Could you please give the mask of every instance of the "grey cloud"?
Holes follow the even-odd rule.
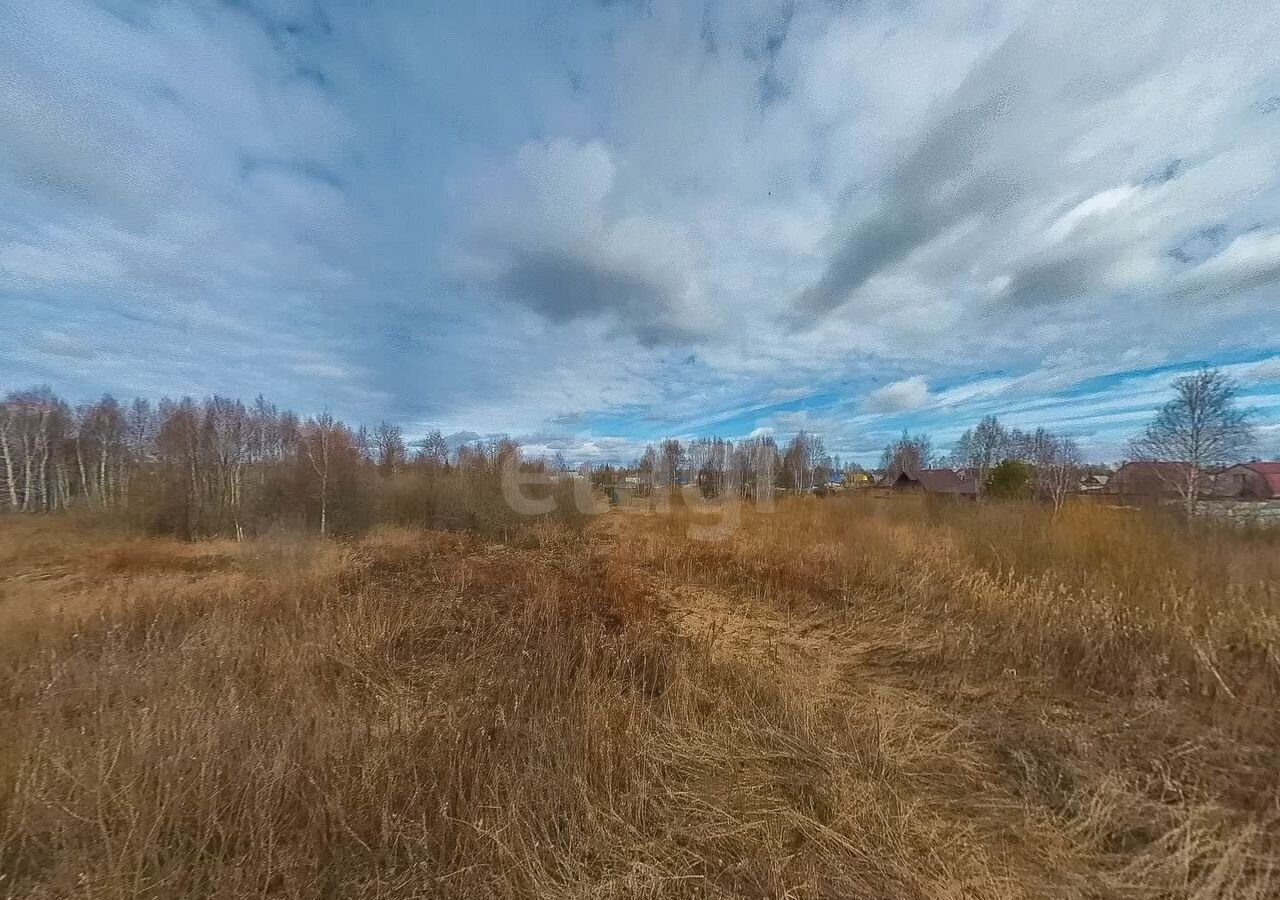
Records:
[[[883,268],[905,258],[911,250],[939,232],[937,225],[930,225],[922,215],[910,209],[898,208],[884,211],[877,219],[856,228],[842,247],[834,253],[819,281],[800,296],[794,321],[798,325],[812,324],[815,316],[825,313],[843,304],[850,294]]]
[[[86,345],[83,341],[61,333],[49,332],[41,337],[37,345],[39,350],[47,354],[80,360],[92,360],[98,355],[92,348]]]
[[[588,317],[613,310],[629,321],[639,320],[642,324],[645,312],[663,309],[667,304],[664,288],[636,275],[604,268],[588,260],[555,251],[540,253],[524,253],[500,281],[501,288],[515,298],[523,301],[554,322],[565,322],[578,317]]]
[[[719,46],[714,24],[713,24],[711,4],[708,2],[704,4],[702,22],[700,28],[699,35],[704,53],[708,56],[716,56],[719,51]]]
[[[558,324],[599,319],[647,347],[687,343],[697,337],[690,299],[691,260],[678,228],[655,216],[617,214],[623,203],[615,183],[616,163],[607,147],[560,139],[549,143],[529,142],[516,153],[514,166],[485,181],[479,199],[467,204],[472,233],[461,244],[459,268],[463,277]]]
[[[485,439],[485,436],[473,431],[457,431],[444,436],[444,441],[451,451],[455,451],[460,447],[467,444],[471,444]],[[496,435],[491,435],[488,437],[496,437]]]
[[[776,60],[786,41],[794,20],[796,11],[795,4],[792,0],[787,0],[760,18],[752,29],[744,49],[744,54],[748,59],[772,62]],[[709,22],[704,17],[704,25]]]
[[[559,251],[515,250],[516,261],[497,282],[496,288],[508,298],[524,304],[553,322],[564,323],[580,318],[613,317],[621,330],[631,334],[645,347],[688,343],[697,337],[693,331],[673,322],[671,288],[642,274],[627,271],[581,256]]]
[[[1219,253],[1184,271],[1174,283],[1172,294],[1174,298],[1184,302],[1204,302],[1242,295],[1280,283],[1280,229],[1267,231],[1256,229],[1240,235]]]
[[[553,451],[577,450],[583,442],[582,437],[576,435],[551,432],[536,432],[528,434],[517,435],[514,439],[517,443],[523,446],[538,446]]]
[[[1074,123],[1087,120],[1090,110],[1121,94],[1150,74],[1160,58],[1150,47],[1133,52],[1114,53],[1117,29],[1096,12],[1065,21],[1061,16],[1033,19],[1016,30],[968,76],[907,158],[889,172],[873,198],[858,195],[858,202],[871,202],[875,211],[863,215],[834,250],[821,277],[796,298],[794,322],[799,328],[813,323],[814,318],[843,304],[870,280],[960,224],[972,220],[991,225],[1055,181],[1062,181],[1071,170],[1062,160],[1080,135]],[[1062,278],[1086,261],[1063,261],[1039,272],[1029,271],[1019,296],[1040,298],[1031,288],[1034,282],[1062,288]],[[1170,165],[1159,174],[1173,178],[1181,167]]]
[[[644,442],[627,438],[594,436],[548,432],[536,432],[516,436],[515,441],[530,452],[560,453],[573,463],[587,462],[600,465],[626,463],[638,458],[643,451]]]
[[[292,39],[304,36],[330,36],[333,32],[333,26],[322,5],[312,0],[272,0],[268,2],[251,2],[247,0],[222,0],[227,6],[240,12],[256,23],[278,47],[288,47]]]
[[[1185,264],[1202,262],[1217,251],[1223,245],[1227,232],[1227,226],[1221,222],[1216,224],[1202,227],[1181,241],[1168,252],[1170,256],[1179,262]]]
[[[1149,184],[1162,184],[1172,180],[1180,175],[1184,166],[1184,160],[1179,158],[1175,158],[1166,165],[1146,178],[1145,182]]]
[[[336,191],[343,191],[346,187],[342,178],[329,168],[303,159],[289,159],[271,158],[248,153],[240,153],[239,168],[241,177],[252,184],[257,177],[282,175],[306,181],[314,181]]]
[[[820,280],[800,295],[797,304],[797,324],[811,323],[814,317],[840,306],[873,276],[910,255],[964,217],[996,214],[1009,206],[1019,195],[1012,171],[983,172],[977,167],[978,157],[1011,106],[1011,89],[1005,88],[975,104],[952,111],[927,133],[916,150],[888,179],[879,210],[857,226],[833,253]]]
[[[582,411],[576,411],[556,415],[548,418],[548,424],[563,426],[571,426],[580,425],[587,421],[588,415]]]
[[[758,105],[763,108],[789,97],[791,88],[779,73],[778,58],[787,39],[795,14],[795,4],[787,1],[778,9],[772,18],[764,23],[764,34],[759,47],[748,46],[746,52],[749,59],[765,58],[766,66],[757,79]]]
[[[1082,295],[1097,285],[1099,272],[1103,264],[1114,259],[1114,253],[1091,251],[1034,260],[1011,274],[1009,283],[999,296],[999,306],[1020,308],[1041,306]]]

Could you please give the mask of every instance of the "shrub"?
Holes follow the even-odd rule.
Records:
[[[988,477],[985,487],[988,496],[1000,499],[1022,499],[1031,496],[1034,472],[1029,465],[1021,461],[1012,459],[1003,461],[994,467]]]

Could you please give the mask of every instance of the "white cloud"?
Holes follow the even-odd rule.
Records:
[[[1048,237],[1055,242],[1065,240],[1076,227],[1092,217],[1102,217],[1130,202],[1138,193],[1138,189],[1130,185],[1123,185],[1097,193],[1083,201],[1059,218],[1048,230]]]
[[[1270,284],[1280,281],[1280,229],[1267,231],[1257,230],[1236,237],[1223,251],[1184,273],[1176,282],[1180,291],[1202,299],[1205,295],[1220,296]]]
[[[1250,379],[1258,383],[1273,383],[1280,382],[1280,356],[1256,365],[1247,374]]]
[[[913,377],[886,385],[869,393],[866,402],[866,407],[869,411],[883,413],[899,412],[919,409],[927,405],[931,398],[927,382],[920,376]]]

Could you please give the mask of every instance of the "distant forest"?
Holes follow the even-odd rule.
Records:
[[[275,528],[303,528],[324,534],[355,532],[381,521],[487,529],[514,524],[516,511],[505,509],[500,482],[504,468],[566,476],[572,470],[562,457],[528,458],[514,441],[503,437],[451,447],[437,429],[409,443],[399,427],[386,421],[373,428],[353,427],[326,414],[303,418],[260,397],[250,403],[222,396],[122,403],[108,395],[97,402],[73,407],[46,387],[9,394],[0,405],[0,509],[32,513],[79,509],[114,515],[150,532],[185,536],[258,533]],[[659,442],[628,467],[605,466],[575,470],[606,491],[627,484],[645,493],[664,485],[693,484],[708,498],[730,492],[752,499],[778,488],[809,490],[824,484],[840,464],[825,453],[821,438],[801,431],[783,448],[768,436],[734,442],[719,438]],[[573,502],[558,504],[557,515],[566,516]]]
[[[356,532],[382,521],[450,528],[501,529],[526,521],[502,496],[503,470],[560,474],[571,472],[562,457],[528,458],[513,440],[502,438],[450,447],[438,430],[410,444],[399,427],[386,421],[373,428],[353,427],[326,414],[303,418],[260,397],[249,403],[223,396],[120,402],[108,395],[95,403],[73,407],[46,387],[11,393],[0,404],[0,509],[32,513],[71,510],[95,511],[144,530],[187,537],[259,533],[279,528],[304,529],[326,534]],[[623,487],[644,493],[673,484],[695,487],[704,497],[734,496],[758,500],[776,490],[823,491],[831,481],[850,481],[863,470],[828,454],[821,436],[801,431],[782,445],[767,435],[733,441],[717,437],[663,441],[649,446],[630,467],[602,466],[578,471],[612,496]],[[880,475],[950,464],[980,480],[999,458],[1022,457],[1047,475],[1079,463],[1075,444],[1044,431],[1006,431],[990,418],[962,436],[949,460],[936,453],[929,435],[904,435],[883,450]],[[580,514],[568,498],[553,514],[562,518]]]
[[[482,527],[500,525],[500,506],[494,474],[520,453],[513,442],[501,440],[459,448],[452,455],[438,431],[408,447],[399,428],[386,422],[373,429],[354,428],[325,413],[304,419],[259,397],[250,404],[224,397],[121,403],[111,397],[74,408],[45,388],[9,394],[0,406],[0,509],[34,512],[80,509],[112,514],[147,531],[185,536],[258,533],[276,528],[304,528],[325,534],[354,532],[379,521],[409,519],[434,526]]]

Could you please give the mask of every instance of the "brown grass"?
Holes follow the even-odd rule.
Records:
[[[545,524],[497,545],[472,535],[388,529],[345,543],[274,537],[244,543],[132,540],[51,520],[0,522],[0,702],[7,740],[0,747],[0,897],[109,897],[1267,897],[1280,895],[1280,624],[1280,536],[1188,529],[1144,514],[1071,506],[1056,521],[1036,508],[844,500],[794,500],[772,515],[748,512],[728,541],[689,541],[690,510],[658,516],[614,512],[583,533]]]

